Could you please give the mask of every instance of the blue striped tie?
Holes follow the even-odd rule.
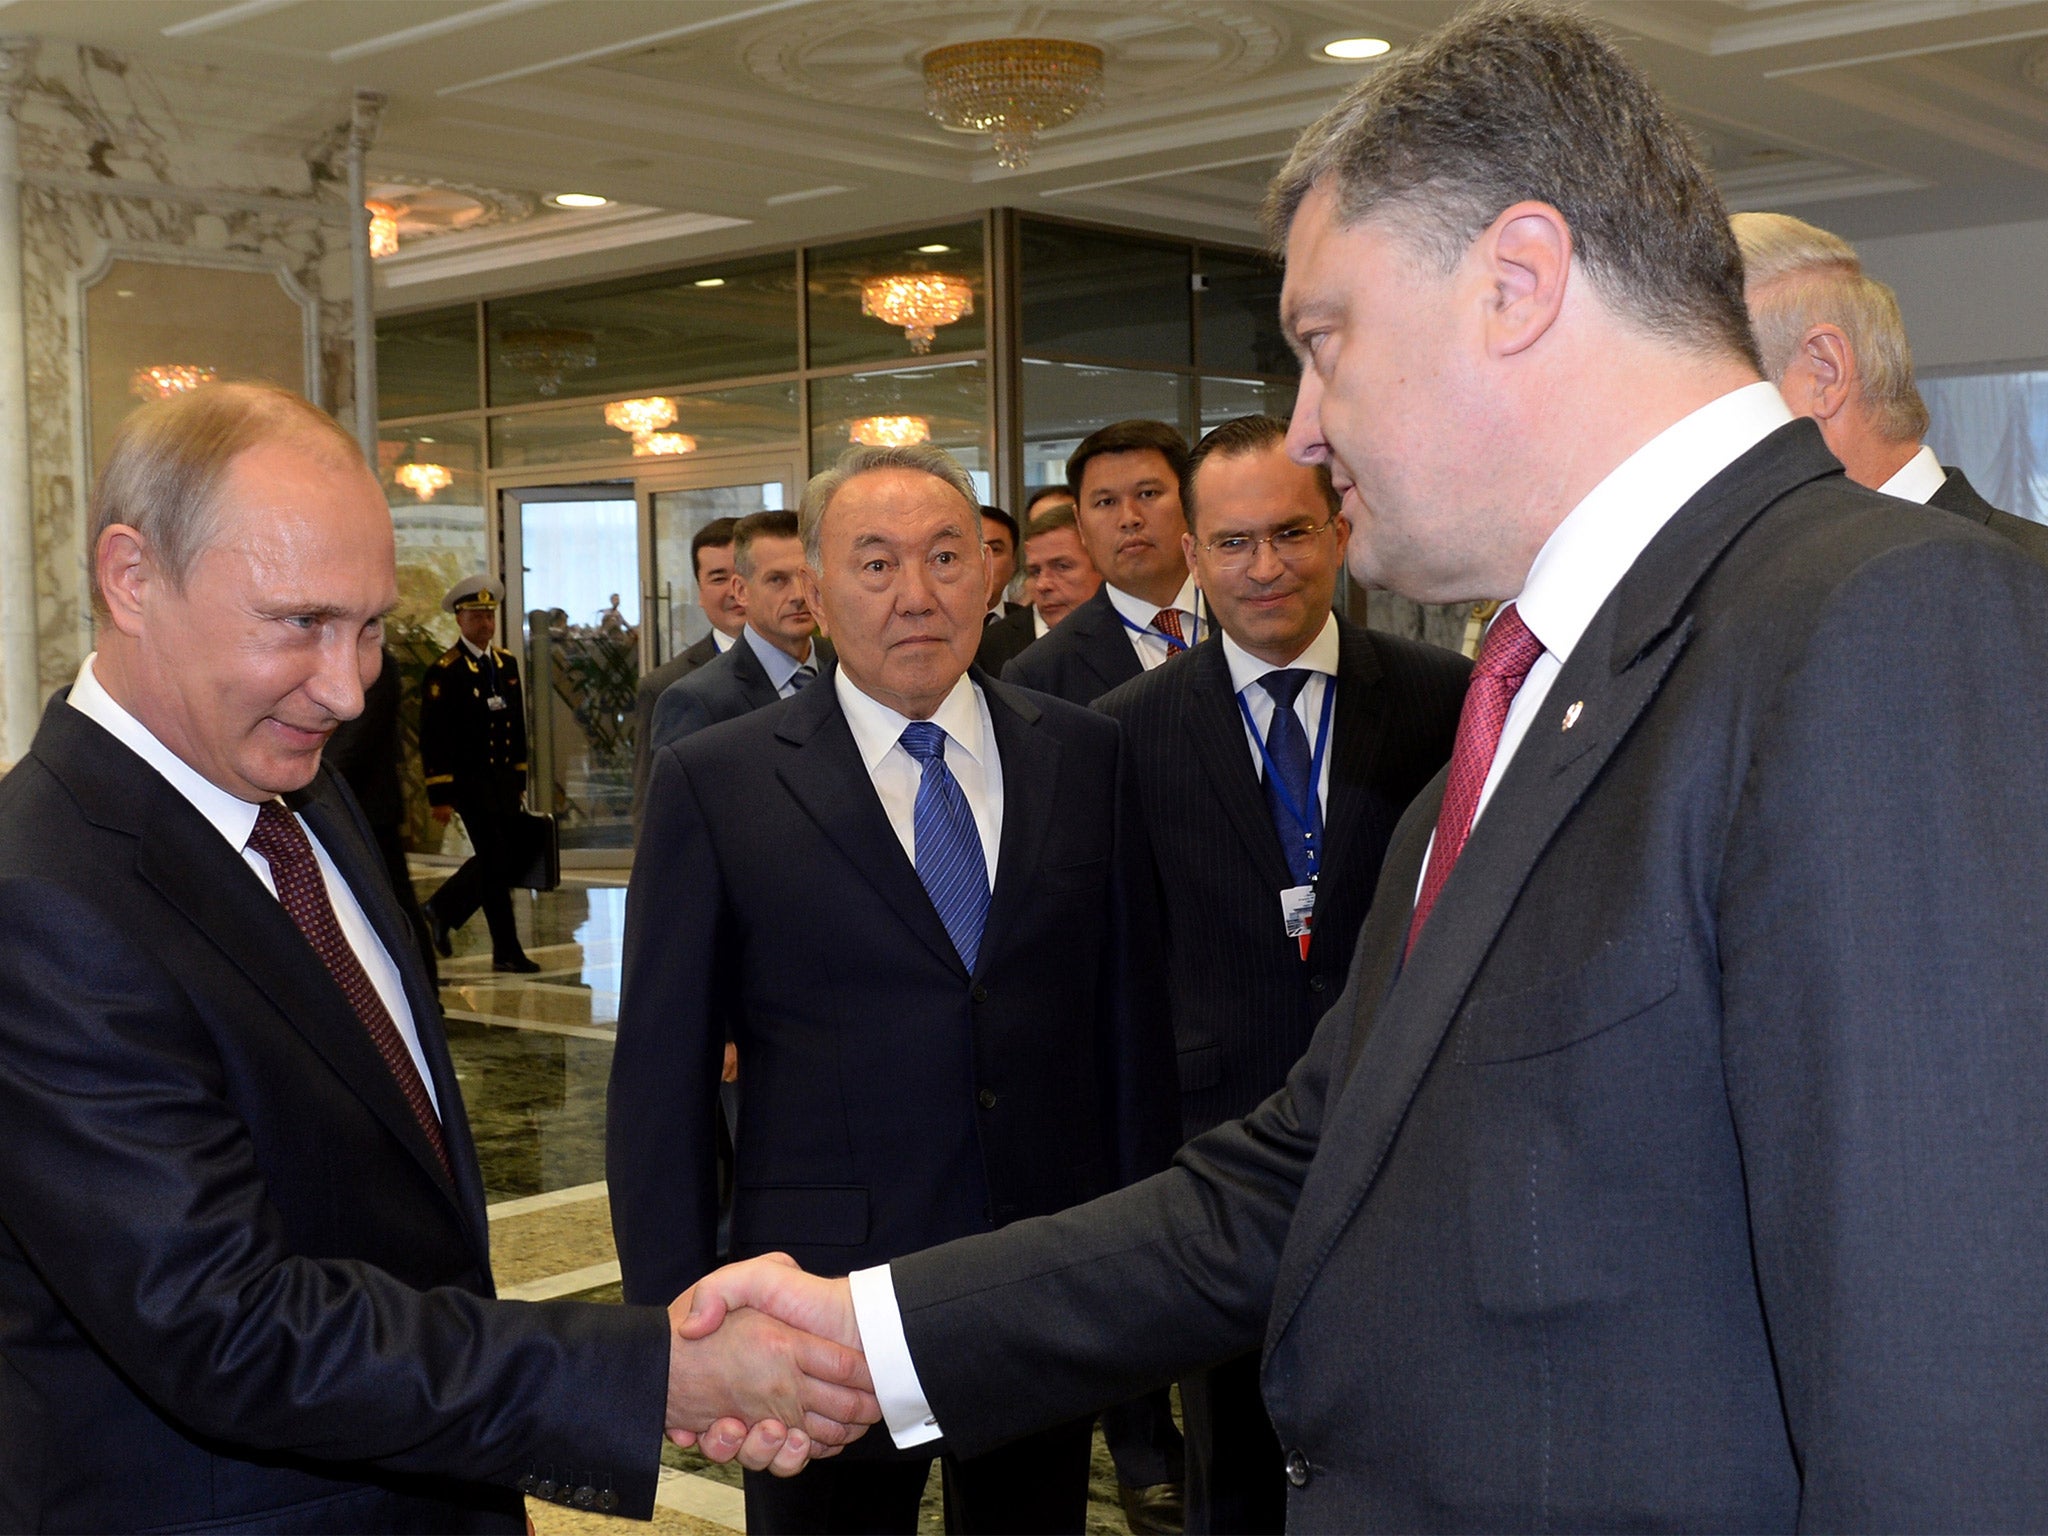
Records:
[[[955,948],[971,975],[975,966],[990,899],[986,862],[978,829],[964,794],[945,761],[946,732],[929,720],[907,724],[900,739],[904,750],[921,765],[921,777],[914,807],[915,868]]]

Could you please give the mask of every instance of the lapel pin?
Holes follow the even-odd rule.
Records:
[[[1566,711],[1562,721],[1561,730],[1568,731],[1576,724],[1582,713],[1584,705],[1583,700],[1573,702]]]

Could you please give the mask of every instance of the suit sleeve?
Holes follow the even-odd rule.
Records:
[[[705,815],[674,749],[655,753],[646,816],[627,901],[621,1000],[607,1111],[607,1170],[614,1232],[626,1299],[656,1304],[677,1295],[716,1266],[717,1199],[713,1135],[727,1018],[720,1004],[720,965],[729,946],[723,934],[722,879]]]
[[[1177,1060],[1166,971],[1166,947],[1151,854],[1127,742],[1119,724],[1116,778],[1116,862],[1112,896],[1115,928],[1105,948],[1097,994],[1106,1001],[1105,1026],[1096,1032],[1101,1054],[1097,1075],[1110,1100],[1104,1105],[1105,1123],[1117,1126],[1116,1164],[1119,1184],[1130,1183],[1165,1168],[1180,1144],[1180,1105]]]
[[[2048,1482],[2048,1191],[2048,984],[2048,576],[1985,539],[1952,538],[1879,557],[1831,599],[1764,723],[1731,831],[1720,896],[1725,1072],[1745,1169],[1758,1281],[1802,1485],[1801,1529],[2032,1529]]]
[[[1068,1421],[1257,1348],[1264,1335],[1286,1232],[1349,1055],[1360,988],[1357,955],[1349,984],[1282,1089],[1247,1116],[1189,1142],[1165,1172],[1087,1204],[894,1260],[890,1271],[917,1377],[954,1454],[972,1457],[1020,1436]]]
[[[256,1450],[511,1486],[541,1464],[569,1464],[610,1473],[627,1513],[651,1511],[665,1401],[668,1338],[661,1312],[589,1304],[496,1302],[452,1287],[418,1291],[372,1265],[293,1252],[211,1037],[179,980],[75,893],[38,880],[0,886],[0,1220],[80,1329],[149,1402],[192,1434]]]
[[[505,674],[504,688],[508,696],[508,707],[519,730],[518,742],[519,754],[516,769],[517,792],[523,795],[527,787],[531,757],[531,741],[522,676],[517,658],[509,652],[502,652]],[[546,703],[546,695],[542,695],[542,703]]]
[[[437,663],[428,669],[422,681],[419,706],[419,748],[426,791],[431,806],[452,806],[455,800],[454,783],[458,751],[453,716],[455,697],[450,691],[451,670]]]

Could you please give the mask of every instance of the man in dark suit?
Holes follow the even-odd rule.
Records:
[[[402,687],[399,660],[388,646],[382,648],[379,674],[366,690],[362,714],[337,726],[323,756],[327,766],[347,783],[362,811],[388,875],[393,892],[414,934],[431,983],[439,984],[433,937],[413,887],[403,834],[407,814],[401,783],[402,743],[400,721]]]
[[[263,386],[219,386],[144,408],[123,425],[93,492],[99,648],[46,713],[30,755],[0,783],[0,1368],[0,1526],[10,1530],[522,1531],[521,1492],[645,1518],[652,1508],[663,1427],[685,1439],[737,1399],[786,1413],[815,1398],[789,1370],[791,1344],[753,1329],[692,1361],[658,1308],[493,1301],[482,1181],[432,990],[355,801],[319,761],[334,726],[360,709],[396,588],[390,513],[352,438],[301,399]],[[765,1341],[782,1351],[773,1390],[749,1389]],[[796,1351],[815,1368],[837,1345]]]
[[[1303,466],[1286,455],[1286,422],[1258,415],[1219,425],[1193,450],[1183,490],[1190,560],[1218,628],[1179,665],[1159,668],[1114,690],[1095,705],[1121,723],[1131,750],[1165,924],[1184,1136],[1190,1139],[1247,1113],[1281,1086],[1343,982],[1395,823],[1448,759],[1470,665],[1461,655],[1355,627],[1331,611],[1349,532],[1325,465]],[[1182,1382],[1188,1449],[1187,1529],[1191,1532],[1278,1532],[1286,1514],[1282,1456],[1260,1397],[1255,1351]]]
[[[751,513],[736,524],[732,551],[746,603],[746,619],[738,641],[721,656],[665,689],[655,708],[649,748],[654,751],[712,724],[743,715],[796,693],[813,682],[830,663],[831,649],[815,638],[816,626],[804,582],[804,555],[794,512]]]
[[[819,610],[839,644],[836,675],[809,691],[658,750],[643,848],[629,897],[622,1000],[607,1132],[612,1213],[627,1297],[667,1295],[714,1268],[716,1195],[710,1162],[677,1154],[708,1143],[725,1027],[734,1028],[746,1077],[730,1241],[740,1256],[779,1250],[837,1274],[940,1240],[1062,1208],[1162,1166],[1175,1141],[1171,1049],[1148,906],[1126,902],[1144,864],[1120,734],[1112,721],[969,673],[986,591],[972,482],[941,449],[853,449],[806,490],[803,515]],[[787,1483],[748,1478],[749,1531],[912,1531],[933,1453],[942,1451],[952,1530],[1079,1532],[1085,1512],[1090,1419],[1079,1415],[1002,1452],[962,1459],[931,1443],[830,1462]],[[817,942],[789,923],[790,891],[800,887],[833,930]]]
[[[1031,515],[1022,541],[1025,590],[1032,602],[1012,606],[1009,612],[986,626],[976,655],[976,665],[992,676],[1000,676],[1008,661],[1045,634],[1075,607],[1092,597],[1102,581],[1079,538],[1071,498],[1038,498],[1035,503],[1043,509]]]
[[[989,624],[1025,606],[1007,600],[1007,592],[1018,573],[1020,556],[1020,535],[1017,521],[1004,509],[989,505],[980,507],[985,559],[988,567],[985,624]]]
[[[744,589],[734,561],[733,542],[737,519],[727,517],[711,520],[693,536],[690,548],[699,606],[711,626],[709,632],[639,679],[635,699],[635,748],[634,813],[636,830],[641,817],[651,756],[654,715],[659,697],[667,687],[717,658],[733,646],[745,621]]]
[[[1079,535],[1103,581],[1096,595],[1060,620],[1058,634],[1048,634],[1005,665],[1004,679],[1081,704],[1181,653],[1202,637],[1198,592],[1179,549],[1186,530],[1178,487],[1189,449],[1178,431],[1163,422],[1130,419],[1100,429],[1079,444],[1067,462],[1068,482],[1076,497]]]
[[[1090,1206],[911,1257],[845,1285],[759,1264],[705,1282],[700,1326],[736,1297],[866,1340],[892,1430],[934,1423],[962,1453],[1263,1342],[1265,1399],[1286,1454],[1291,1527],[1321,1530],[2036,1530],[2048,1525],[2048,1137],[2048,996],[2041,987],[2039,917],[2048,897],[2048,574],[1978,526],[1858,487],[1758,373],[1735,246],[1710,175],[1641,72],[1577,15],[1520,4],[1472,10],[1377,70],[1300,141],[1267,200],[1288,244],[1282,322],[1305,362],[1289,448],[1331,466],[1352,521],[1352,571],[1422,601],[1509,598],[1484,636],[1448,770],[1397,828],[1345,991],[1280,1094],[1184,1148],[1173,1171]]]
[[[1866,274],[1853,247],[1839,237],[1788,215],[1744,212],[1731,220],[1744,256],[1746,295],[1766,375],[1777,384],[1795,413],[1815,419],[1830,450],[1857,483],[1960,515],[2010,540],[2037,562],[2048,565],[2048,527],[1992,507],[1957,468],[1942,465],[1924,441],[1930,417],[1914,382],[1911,351],[1894,291]]]

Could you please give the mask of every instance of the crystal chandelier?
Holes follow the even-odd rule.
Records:
[[[421,502],[430,502],[438,492],[453,484],[453,474],[449,468],[440,464],[412,462],[398,466],[393,472],[394,481],[407,489]]]
[[[198,365],[166,364],[140,367],[131,374],[130,385],[131,393],[146,401],[164,400],[216,381],[218,375],[210,368]]]
[[[635,456],[661,456],[687,454],[697,450],[698,441],[688,434],[669,432],[649,432],[635,435],[633,452]]]
[[[648,397],[609,402],[604,408],[604,418],[608,426],[637,438],[658,431],[671,425],[677,420],[678,410],[675,401],[666,397]]]
[[[856,419],[849,424],[848,430],[850,441],[872,447],[904,447],[927,442],[931,439],[930,423],[926,417],[911,415],[877,415]]]
[[[949,128],[991,134],[999,166],[1014,169],[1025,166],[1038,133],[1065,123],[1101,101],[1104,55],[1102,48],[1081,42],[1033,38],[998,38],[941,46],[923,55],[927,113]]]
[[[369,246],[372,259],[379,259],[397,254],[399,247],[398,208],[393,204],[378,200],[370,200],[364,205],[370,214],[369,229]]]
[[[510,367],[533,378],[537,392],[547,398],[555,395],[568,371],[593,367],[597,364],[596,337],[589,331],[550,327],[505,331],[496,348],[497,358]]]
[[[862,314],[902,327],[914,353],[925,354],[930,351],[937,327],[952,324],[973,312],[973,287],[967,279],[937,273],[911,273],[875,277],[862,283]]]

